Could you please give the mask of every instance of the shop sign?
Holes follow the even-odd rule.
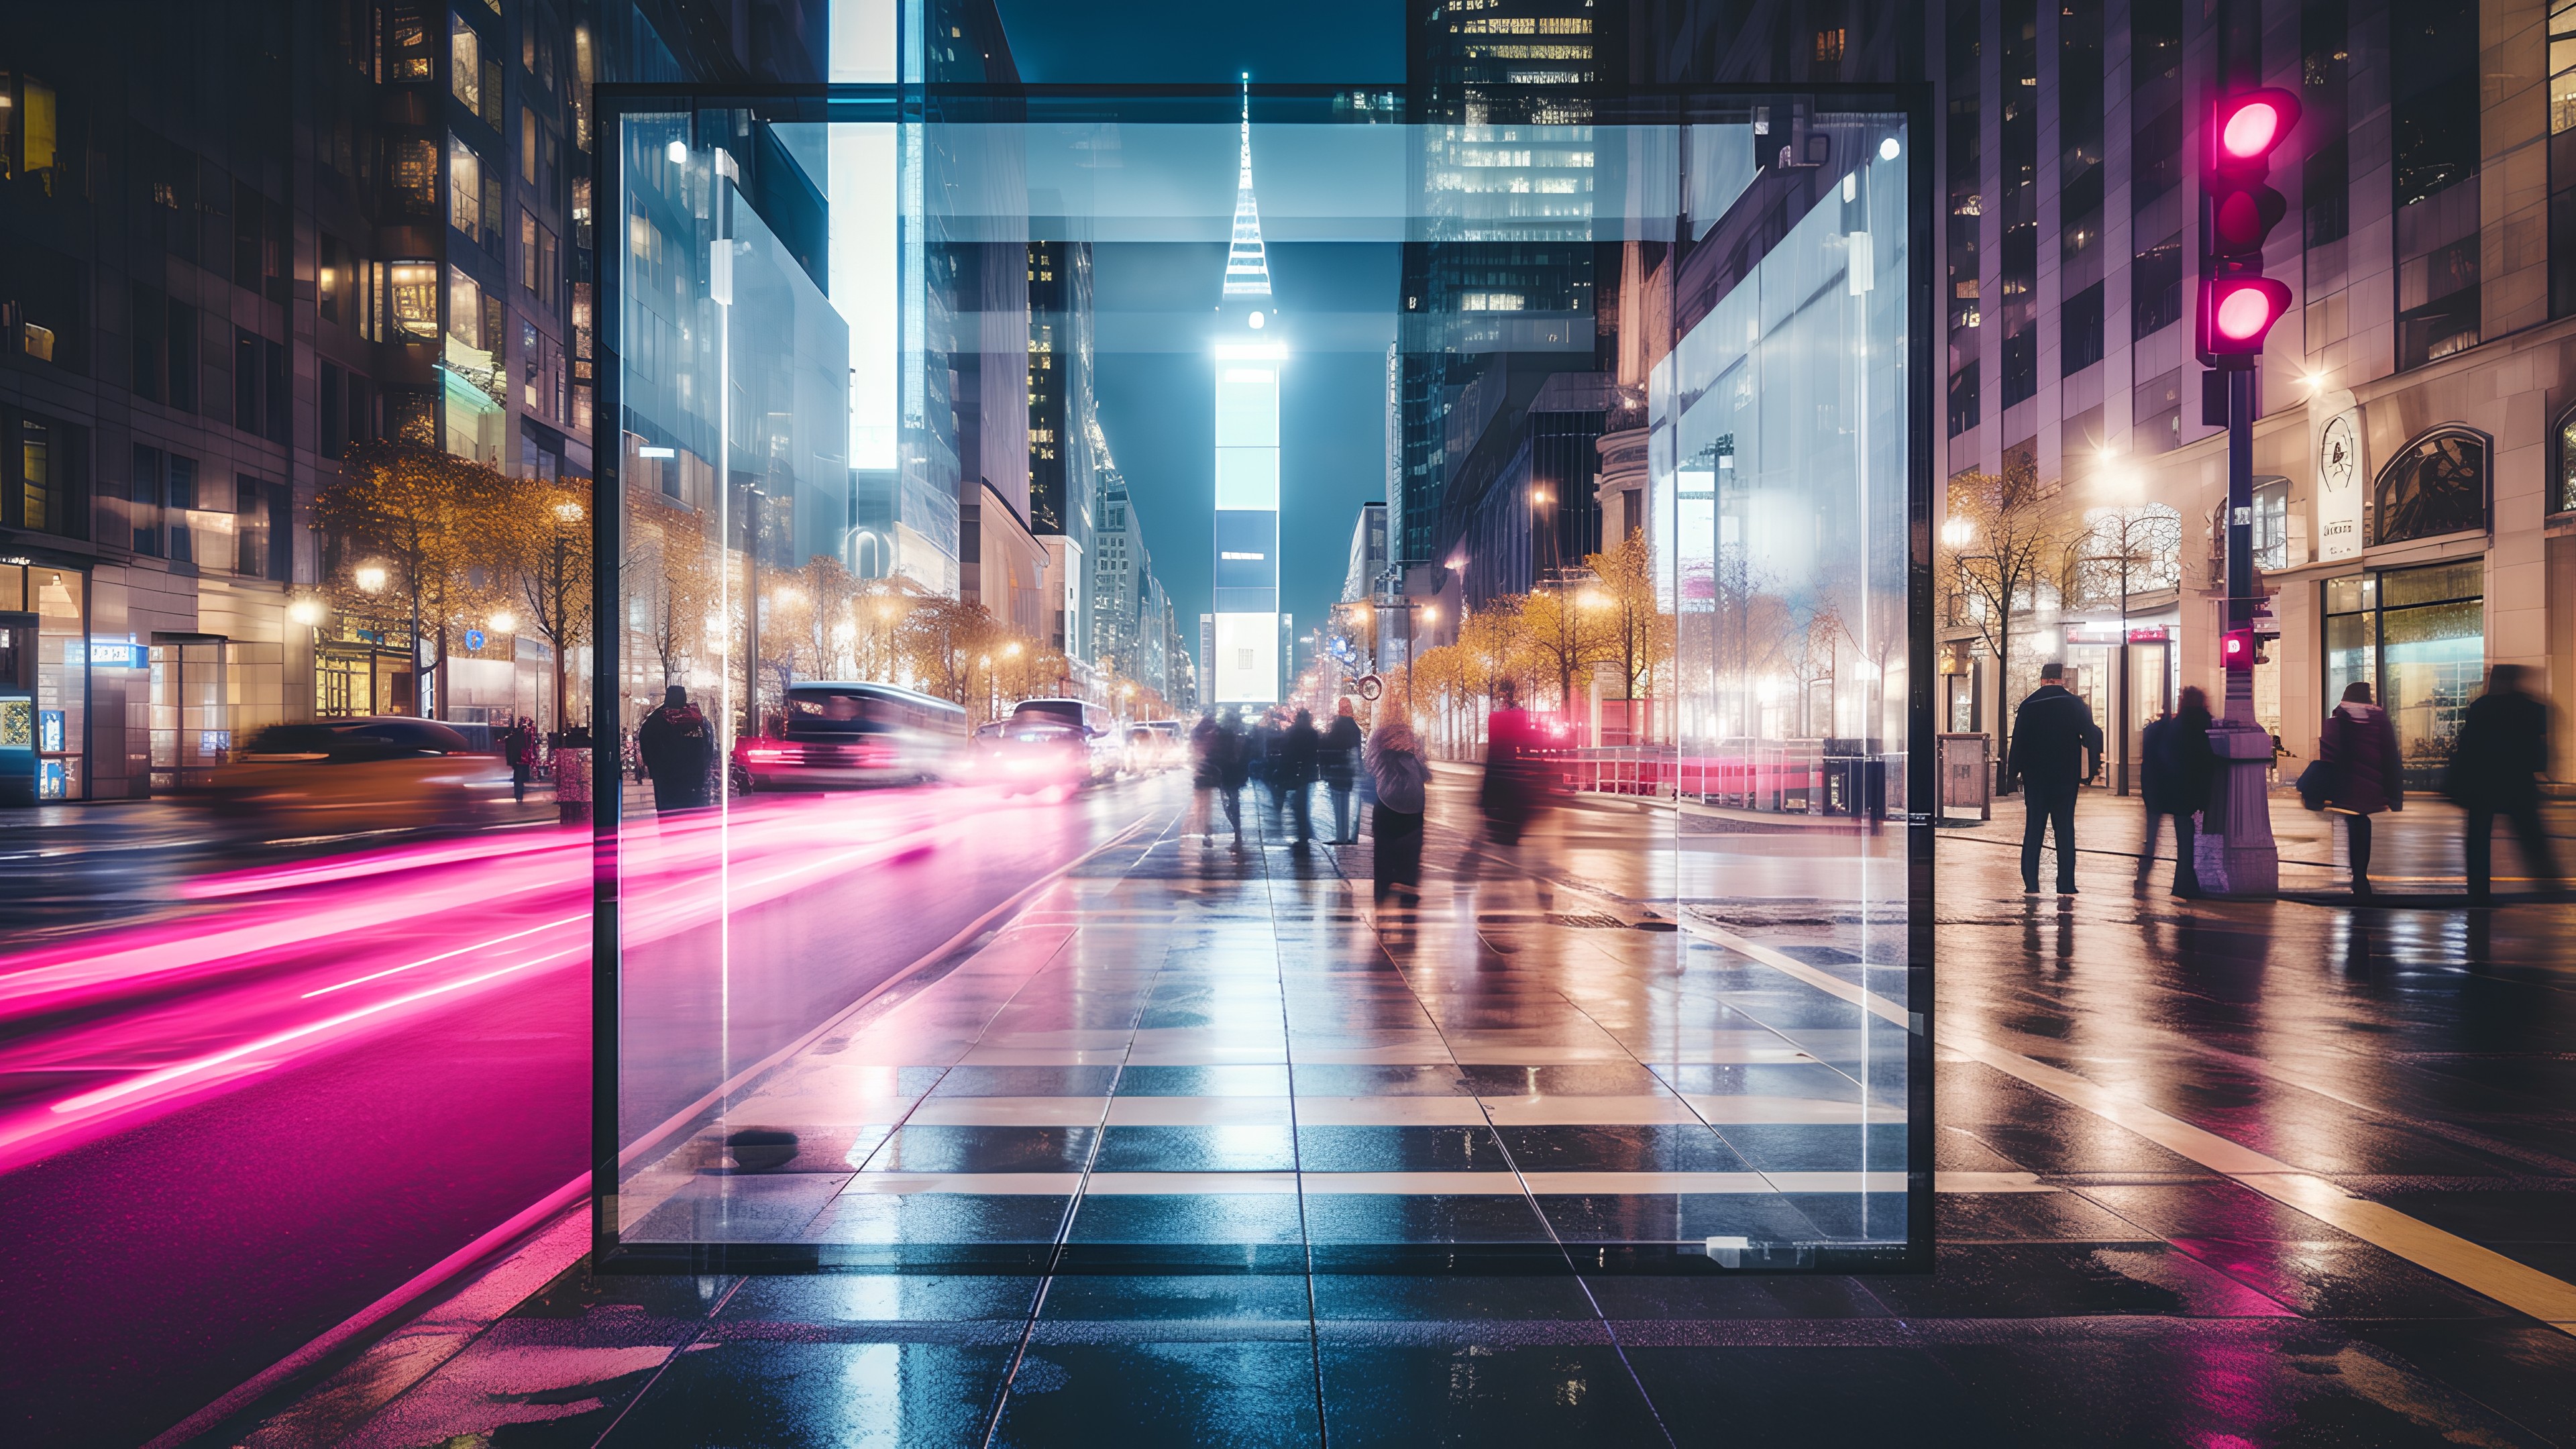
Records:
[[[2328,420],[2319,434],[2317,459],[2316,522],[2319,560],[2330,561],[2356,557],[2362,552],[2365,472],[2360,443],[2361,414],[2357,409],[2340,412]]]
[[[148,666],[148,646],[129,641],[91,640],[87,646],[87,658],[91,667],[140,669]],[[73,645],[67,651],[69,663],[77,663],[78,645]]]

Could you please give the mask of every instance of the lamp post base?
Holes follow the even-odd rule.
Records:
[[[2240,898],[2271,898],[2279,889],[2279,854],[2271,829],[2267,776],[2273,754],[2272,737],[2258,726],[2232,719],[2212,723],[2209,737],[2223,773],[2204,813],[2205,828],[2196,843],[2195,865],[2202,888],[2207,894]]]

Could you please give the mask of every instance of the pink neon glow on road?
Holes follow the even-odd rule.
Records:
[[[43,1095],[0,1104],[0,1171],[132,1127],[300,1058],[337,1050],[510,981],[586,966],[590,954],[593,838],[584,827],[379,846],[317,861],[200,876],[175,893],[193,908],[0,958],[1,1070],[62,1084]],[[897,858],[913,859],[977,832],[1010,832],[1060,802],[1057,791],[1012,796],[994,788],[951,787],[818,796],[752,796],[728,812],[636,821],[620,842],[622,936],[631,946],[663,939]]]

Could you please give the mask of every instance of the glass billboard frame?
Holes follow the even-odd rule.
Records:
[[[1932,543],[1934,522],[1933,167],[1904,167],[1903,345],[1898,367],[1903,419],[1903,748],[1893,761],[1903,803],[1888,819],[1901,827],[1903,1004],[1872,993],[1874,956],[1838,995],[1904,1033],[1904,1237],[1778,1259],[1755,1254],[1721,1265],[1716,1254],[1670,1265],[1670,1271],[1930,1272],[1933,1247],[1932,803],[1937,799]],[[595,97],[609,143],[595,150],[594,211],[605,237],[596,315],[600,426],[624,428],[625,200],[620,169],[626,123],[639,116],[684,117],[693,132],[756,122],[937,126],[1073,122],[1231,126],[1246,92],[1233,86],[1003,86],[892,84],[694,87],[653,84],[599,86]],[[593,1260],[600,1270],[643,1273],[800,1272],[834,1265],[829,1251],[809,1243],[629,1241],[621,1238],[619,1192],[624,1163],[686,1131],[759,1068],[750,1068],[635,1141],[621,1127],[621,1070],[627,1045],[621,1013],[621,790],[610,785],[594,792]],[[1683,128],[1864,112],[1900,118],[1909,153],[1935,135],[1928,86],[1810,85],[1604,88],[1583,94],[1591,126],[1670,129],[1679,165]],[[1403,124],[1380,86],[1252,85],[1248,95],[1263,124]],[[594,474],[596,618],[615,621],[626,603],[621,567],[628,461],[621,446],[603,446]],[[603,627],[596,642],[594,719],[616,723],[628,715],[619,628]],[[1671,492],[1648,503],[1673,528]],[[1766,247],[1787,242],[1794,218],[1783,218]],[[1378,97],[1376,110],[1353,110],[1349,96]],[[1675,176],[1680,195],[1704,179]],[[1676,359],[1686,339],[1664,339]],[[1489,1271],[1469,1258],[1456,1271]]]

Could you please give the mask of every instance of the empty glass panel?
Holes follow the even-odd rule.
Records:
[[[1645,98],[1517,124],[1510,106],[1434,124],[1320,95],[943,98],[840,86],[758,106],[674,96],[615,114],[604,443],[602,700],[626,768],[599,792],[609,896],[599,1062],[617,1101],[599,1218],[608,1261],[680,1270],[713,1262],[1387,1267],[1609,1253],[1656,1272],[1908,1265],[1928,1251],[1927,840],[1907,812],[1926,623],[1907,521],[1927,509],[1911,137],[1903,110],[1805,98]]]

